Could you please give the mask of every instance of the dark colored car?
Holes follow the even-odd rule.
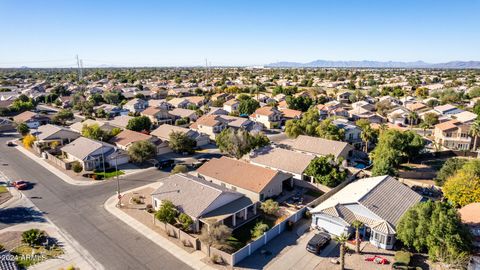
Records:
[[[173,160],[161,160],[163,161],[159,161],[156,165],[157,168],[160,169],[164,169],[170,167],[172,167],[174,165],[175,161]]]
[[[20,190],[26,189],[28,186],[28,182],[24,181],[16,181],[11,184],[17,189]]]
[[[330,241],[331,237],[328,233],[324,232],[320,232],[320,233],[314,235],[308,242],[306,247],[307,251],[317,254],[319,254],[322,248],[326,246]]]

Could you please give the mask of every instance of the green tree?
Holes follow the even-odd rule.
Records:
[[[260,209],[265,213],[269,215],[277,215],[280,209],[278,202],[275,201],[271,199],[269,199],[261,203]]]
[[[265,232],[269,230],[269,226],[261,221],[259,222],[257,222],[254,227],[251,231],[251,233],[252,239],[256,239],[262,236]]]
[[[128,121],[128,123],[126,127],[127,129],[139,132],[146,131],[150,131],[152,124],[151,119],[146,116],[140,116],[132,118]]]
[[[193,221],[191,217],[184,213],[180,213],[179,217],[178,215],[178,220],[182,226],[182,227],[184,231],[188,231],[190,230],[193,223]]]
[[[30,129],[26,123],[19,123],[16,128],[17,132],[23,136],[27,135],[30,131]]]
[[[316,129],[317,135],[318,137],[326,139],[331,140],[341,141],[344,140],[345,134],[345,130],[341,128],[338,127],[334,124],[332,119],[326,119],[322,121],[321,121],[317,127]]]
[[[121,93],[113,91],[108,91],[110,92],[106,92],[103,94],[103,98],[106,103],[114,105],[118,105],[124,98],[121,94]]]
[[[316,182],[329,187],[335,187],[346,179],[347,173],[343,170],[341,170],[339,165],[334,159],[333,155],[327,155],[329,156],[318,157],[314,158],[310,163],[306,169],[305,174],[313,177]]]
[[[60,111],[53,117],[52,121],[59,124],[64,125],[67,121],[72,120],[74,119],[74,115],[72,111],[70,110],[65,109]]]
[[[231,128],[227,128],[222,131],[216,138],[216,143],[222,153],[226,153],[230,156],[240,159],[244,155],[248,153],[252,150],[259,147],[265,146],[269,144],[269,140],[265,135],[261,134],[251,135],[247,130],[241,129],[235,130]]]
[[[357,127],[358,125],[362,131],[361,132],[360,137],[364,143],[365,145],[365,153],[368,153],[368,146],[369,142],[373,140],[376,136],[376,132],[370,125],[370,121],[369,121],[365,119],[361,119],[356,122]]]
[[[463,261],[468,258],[471,248],[471,236],[467,228],[462,224],[458,213],[456,209],[446,203],[429,201],[422,203],[418,203],[407,211],[401,218],[397,226],[397,238],[402,241],[404,245],[418,252],[422,252],[427,251],[430,260],[453,264]]]
[[[390,129],[380,133],[379,140],[376,147],[371,153],[371,159],[373,163],[372,175],[376,176],[388,174],[389,175],[396,175],[398,166],[405,161],[409,161],[411,157],[417,156],[424,147],[424,141],[419,135],[411,131],[402,132],[397,130]]]
[[[108,141],[111,137],[109,133],[100,128],[98,124],[94,124],[90,125],[84,124],[81,132],[82,136],[88,138],[95,140],[97,140]]]
[[[435,181],[436,185],[441,186],[443,186],[447,179],[452,176],[460,170],[464,165],[467,161],[467,159],[459,158],[449,158],[451,159],[447,159],[438,172],[437,177],[436,175]]]
[[[44,238],[45,240],[46,235],[45,232],[38,229],[29,229],[31,230],[24,231],[22,234],[22,242],[23,242],[31,246],[32,247],[36,245],[39,245]]]
[[[158,211],[155,214],[155,218],[156,218],[162,222],[170,224],[173,224],[178,214],[178,211],[175,206],[172,202],[167,200],[163,200]]]
[[[186,152],[191,153],[193,153],[196,146],[196,141],[183,132],[176,132],[174,131],[169,134],[169,141],[168,143],[170,148],[174,151],[180,153]]]
[[[309,97],[301,96],[297,97],[291,96],[287,96],[286,101],[289,109],[298,110],[305,112],[313,105],[313,100]]]
[[[238,110],[241,115],[249,115],[253,113],[256,109],[260,107],[260,106],[259,102],[255,100],[250,98],[251,99],[241,100],[239,105]]]
[[[131,161],[141,163],[145,161],[153,158],[156,154],[156,149],[155,145],[151,142],[147,140],[143,141],[138,141],[133,143],[128,149],[128,153]]]
[[[433,113],[426,113],[424,116],[424,123],[426,124],[431,128],[435,125],[439,123],[438,116],[437,114]]]
[[[302,118],[298,119],[288,120],[286,123],[285,132],[287,136],[291,138],[295,138],[300,135],[317,136],[317,128],[319,125],[319,120],[320,116],[317,108],[313,107],[303,114]]]

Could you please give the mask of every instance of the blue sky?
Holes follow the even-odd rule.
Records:
[[[206,57],[212,65],[257,65],[280,61],[308,62],[316,59],[341,60],[415,61],[440,62],[455,60],[480,60],[480,0],[462,1],[407,0],[383,1],[338,0],[322,1],[270,1],[266,0],[248,1],[210,1],[206,0],[188,1],[142,1],[36,0],[0,0],[0,67],[19,66],[39,67],[44,66],[71,66],[75,64],[74,58],[77,53],[87,66],[104,64],[120,66],[171,66],[204,65]]]

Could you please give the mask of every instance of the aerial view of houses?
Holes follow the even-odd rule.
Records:
[[[182,1],[143,2],[125,1],[28,1],[0,1],[0,17],[6,39],[0,43],[0,270],[21,269],[219,269],[319,270],[328,269],[455,269],[480,270],[480,61],[478,35],[461,36],[457,33],[477,33],[479,3],[434,2],[298,1],[233,2],[208,0],[201,3]]]

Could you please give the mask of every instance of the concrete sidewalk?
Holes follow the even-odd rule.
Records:
[[[20,146],[16,145],[15,148],[16,149],[28,157],[54,174],[61,179],[69,184],[73,185],[84,186],[93,185],[103,183],[100,181],[84,181],[76,180],[64,173],[57,168],[46,162],[46,161]]]
[[[117,199],[117,195],[111,197],[105,202],[104,207],[107,211],[131,227],[150,240],[163,248],[177,258],[194,269],[210,270],[217,269],[206,264],[202,260],[206,255],[200,252],[189,253],[166,238],[160,235],[143,224],[116,207]],[[148,187],[157,188],[163,183],[159,182],[157,182],[130,190],[122,193],[130,193]]]

